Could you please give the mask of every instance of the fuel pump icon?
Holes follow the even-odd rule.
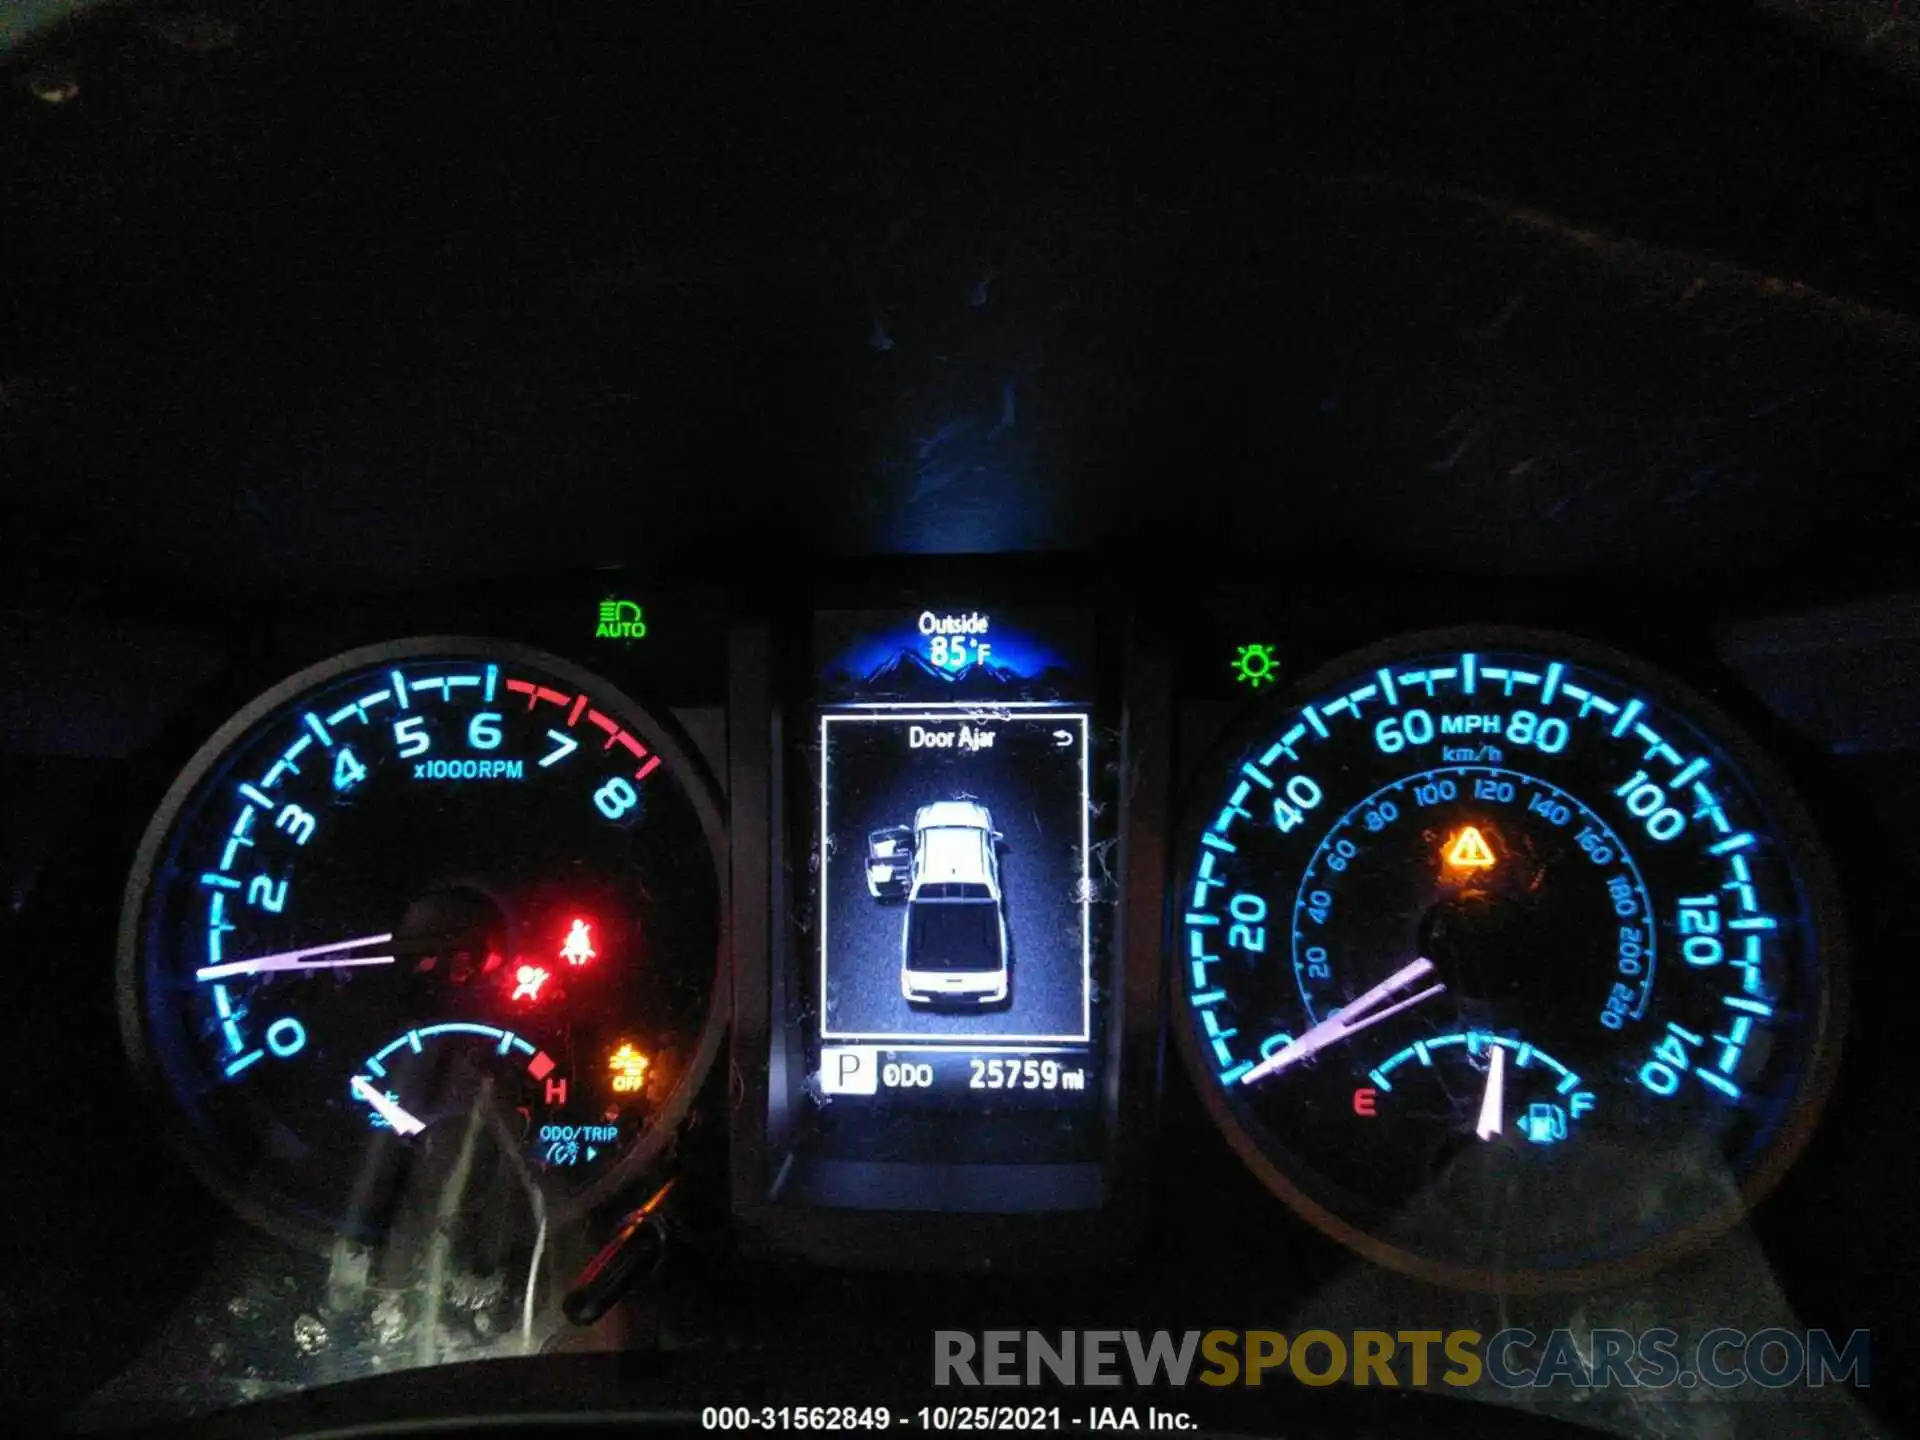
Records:
[[[1521,1127],[1527,1139],[1537,1145],[1550,1145],[1564,1140],[1568,1132],[1566,1111],[1560,1106],[1547,1101],[1536,1101],[1529,1105],[1522,1119]]]

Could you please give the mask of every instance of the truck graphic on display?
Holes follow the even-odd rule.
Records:
[[[1009,998],[1008,947],[996,846],[1001,838],[986,807],[968,800],[948,800],[919,807],[911,827],[890,827],[872,832],[868,838],[867,885],[875,900],[904,900],[900,982],[902,995],[909,1003],[948,1008],[972,1008],[1002,1004]]]

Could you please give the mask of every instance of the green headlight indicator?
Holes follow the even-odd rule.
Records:
[[[1239,646],[1235,657],[1230,663],[1236,674],[1237,681],[1248,684],[1256,690],[1263,684],[1275,681],[1278,662],[1273,646],[1259,643],[1251,643]]]

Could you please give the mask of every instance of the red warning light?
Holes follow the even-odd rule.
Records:
[[[589,921],[582,918],[574,918],[559,953],[561,958],[574,967],[582,966],[595,957],[597,953],[592,945]]]
[[[521,965],[516,972],[516,985],[509,999],[515,1001],[537,1001],[542,987],[550,978],[548,970],[530,965]]]

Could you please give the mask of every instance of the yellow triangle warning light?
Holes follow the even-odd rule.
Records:
[[[1467,869],[1491,868],[1496,862],[1495,855],[1477,827],[1469,826],[1461,831],[1448,846],[1444,855],[1445,862],[1450,868]]]

